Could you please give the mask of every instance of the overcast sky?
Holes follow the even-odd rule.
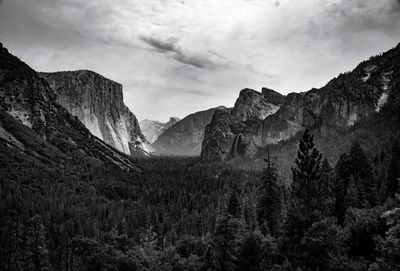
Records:
[[[78,0],[0,0],[0,41],[12,52],[38,71],[48,71],[90,69],[124,85],[124,101],[140,120],[145,118],[166,121],[171,116],[183,117],[193,112],[221,105],[232,107],[240,90],[247,87],[259,90],[264,86],[274,89],[282,94],[304,91],[325,85],[331,78],[354,67],[361,61],[372,55],[388,50],[400,42],[400,0],[278,0]]]

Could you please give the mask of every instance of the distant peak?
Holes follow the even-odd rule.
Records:
[[[177,117],[170,117],[169,122],[174,121],[178,121],[181,119]]]
[[[266,100],[267,98],[268,102],[270,102],[278,105],[283,103],[285,98],[285,96],[274,90],[267,88],[263,87],[262,90],[262,94]]]

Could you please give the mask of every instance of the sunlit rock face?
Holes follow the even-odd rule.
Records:
[[[265,118],[277,112],[284,101],[284,96],[270,89],[263,88],[261,93],[251,89],[245,89],[241,91],[235,105],[231,110],[219,111],[215,113],[209,126],[207,126],[203,143],[201,157],[206,160],[222,160],[239,156],[252,156],[257,150],[257,146],[262,145],[262,123]]]
[[[57,102],[57,96],[46,80],[26,64],[16,57],[10,54],[0,43],[0,138],[7,146],[15,151],[40,163],[60,164],[61,168],[68,167],[74,168],[74,174],[88,174],[88,171],[100,168],[104,165],[125,170],[138,170],[132,158],[111,147],[90,133],[83,123]],[[84,165],[79,163],[85,161]]]
[[[159,136],[167,129],[173,125],[180,120],[179,118],[175,117],[171,117],[168,122],[164,123],[158,121],[150,120],[146,119],[139,122],[140,127],[143,134],[149,143],[151,144],[156,141]]]
[[[250,157],[255,155],[259,149],[271,144],[276,144],[291,138],[306,128],[316,130],[321,134],[326,134],[333,129],[349,129],[359,122],[367,119],[371,116],[380,112],[383,107],[394,97],[393,92],[398,81],[400,57],[400,45],[383,54],[371,58],[359,64],[353,71],[342,74],[332,80],[324,87],[301,93],[290,93],[285,97],[269,89],[263,89],[262,94],[246,88],[241,91],[233,109],[229,112],[216,112],[210,124],[206,129],[201,156],[205,160],[223,160],[236,157]]]
[[[148,143],[142,133],[138,122],[135,116],[123,102],[123,98],[122,85],[104,77],[94,72],[85,70],[78,71],[49,73],[40,73],[40,76],[46,80],[57,95],[57,102],[64,107],[73,115],[77,117],[89,130],[94,135],[113,147],[123,152],[134,156],[148,154]]]
[[[156,152],[161,155],[182,156],[200,156],[201,148],[204,137],[205,128],[210,122],[215,111],[220,110],[224,110],[227,108],[220,106],[222,107],[212,108],[208,110],[197,112],[189,115],[176,123],[164,131],[151,146],[154,150]]]

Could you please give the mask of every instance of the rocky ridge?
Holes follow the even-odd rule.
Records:
[[[57,102],[55,93],[45,80],[38,75],[34,70],[16,57],[12,55],[0,43],[0,113],[1,117],[0,124],[0,144],[15,153],[42,163],[57,164],[64,169],[66,165],[71,164],[76,168],[83,168],[87,172],[89,166],[91,170],[101,165],[108,165],[126,170],[133,170],[137,169],[131,158],[107,145],[101,140],[93,136],[84,125]]]
[[[40,76],[45,79],[56,94],[56,98],[57,102],[69,111],[73,115],[77,117],[89,130],[93,135],[102,140],[111,146],[127,154],[134,156],[139,156],[148,154],[148,143],[141,131],[139,124],[135,116],[123,102],[123,96],[122,85],[104,77],[94,72],[85,70],[49,73],[39,73]]]
[[[257,150],[257,146],[262,144],[262,123],[265,118],[277,112],[277,111],[283,103],[285,98],[284,96],[270,89],[263,88],[261,93],[251,89],[246,89],[242,90],[232,110],[219,111],[215,112],[210,124],[206,127],[205,136],[202,146],[202,151],[201,155],[204,160],[222,160],[239,156],[252,156]]]
[[[394,91],[400,70],[400,44],[397,47],[361,63],[352,71],[340,75],[321,88],[315,89],[302,93],[289,93],[277,110],[261,120],[264,116],[262,108],[256,107],[260,105],[259,100],[253,98],[254,102],[244,102],[246,95],[241,92],[233,110],[230,114],[218,112],[214,114],[211,124],[207,126],[201,155],[204,160],[223,160],[236,157],[253,157],[264,147],[269,144],[276,144],[289,140],[306,128],[311,129],[326,136],[333,130],[351,129],[357,123],[362,122],[379,113],[394,96]],[[252,111],[251,108],[256,108],[251,118],[247,118],[246,110]]]

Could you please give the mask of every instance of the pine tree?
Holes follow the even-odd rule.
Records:
[[[316,182],[319,180],[321,171],[320,169],[322,156],[319,152],[314,145],[313,141],[313,137],[309,131],[310,130],[306,130],[303,135],[300,141],[299,146],[299,150],[295,161],[296,167],[292,168],[293,179],[292,188],[292,195],[297,198],[305,204],[306,204],[311,200],[310,196],[315,188]]]
[[[240,206],[235,192],[233,192],[230,197],[228,204],[223,215],[218,218],[216,227],[215,231],[213,235],[213,245],[216,259],[219,265],[219,270],[235,270],[237,258],[241,244],[244,227],[243,222],[240,218]]]
[[[372,169],[367,157],[358,142],[355,142],[352,147],[350,151],[349,162],[349,167],[350,173],[353,177],[359,190],[360,198],[360,205],[365,206],[369,204],[369,206],[375,206],[377,202],[377,196],[376,187],[372,173]]]
[[[262,184],[257,206],[257,220],[260,227],[262,233],[265,235],[268,233],[273,236],[277,233],[281,215],[282,209],[282,188],[277,184],[278,180],[275,167],[271,160],[268,150],[268,156],[265,160],[267,166],[265,170],[261,179]]]
[[[320,213],[322,217],[327,217],[333,214],[334,208],[334,204],[335,200],[334,197],[333,170],[326,156],[322,163],[321,168],[320,180],[317,183],[317,193],[315,196],[316,198],[315,207]]]
[[[353,207],[357,208],[361,208],[360,201],[359,189],[353,177],[351,179],[348,186],[347,191],[345,195],[345,204],[346,208]]]
[[[300,140],[298,155],[296,159],[296,167],[292,169],[293,175],[292,192],[292,196],[288,212],[288,217],[285,230],[285,245],[290,255],[296,258],[300,256],[301,247],[300,246],[301,240],[309,227],[321,218],[320,212],[316,211],[317,206],[315,205],[318,201],[318,183],[321,177],[321,160],[322,156],[313,144],[313,137],[307,129]]]

